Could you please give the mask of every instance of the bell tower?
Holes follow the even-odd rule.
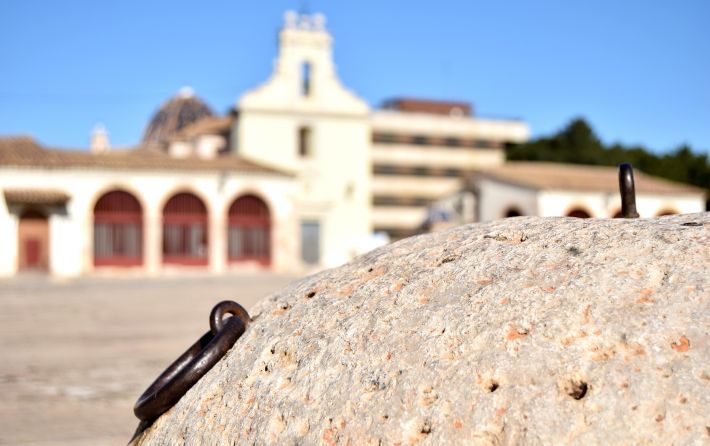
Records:
[[[269,81],[256,89],[246,93],[237,103],[240,110],[253,108],[279,110],[287,109],[292,111],[345,113],[350,114],[366,114],[370,110],[365,102],[343,87],[337,76],[332,54],[333,39],[326,29],[326,19],[322,14],[302,15],[290,11],[285,14],[283,27],[279,33],[278,55],[274,62],[274,69]]]
[[[332,60],[332,38],[325,29],[325,16],[318,14],[312,16],[304,15],[299,15],[293,12],[286,12],[283,29],[279,36],[279,56],[276,62],[276,72],[288,80],[292,87],[291,92],[293,97],[308,101],[326,93],[316,87],[335,77],[335,71]]]
[[[310,15],[286,12],[278,40],[278,52],[270,78],[262,85],[244,94],[237,102],[238,117],[232,130],[232,151],[246,158],[294,173],[299,185],[298,205],[302,228],[307,228],[308,236],[302,240],[302,247],[316,240],[319,248],[310,250],[303,258],[304,262],[330,266],[345,262],[359,251],[356,244],[370,235],[370,179],[371,175],[369,107],[365,102],[343,86],[338,78],[332,56],[333,38],[327,30],[325,17],[321,14]]]

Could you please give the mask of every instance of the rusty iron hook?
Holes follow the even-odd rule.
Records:
[[[622,206],[621,213],[622,218],[638,218],[639,216],[636,206],[635,188],[633,172],[633,166],[629,163],[623,163],[619,165],[619,186]]]
[[[170,408],[221,359],[245,331],[250,321],[249,313],[238,303],[231,301],[222,301],[213,308],[210,314],[210,330],[206,333],[166,369],[145,391],[138,399],[134,407],[134,413],[140,420],[151,421],[156,419]],[[234,315],[224,321],[225,314]]]

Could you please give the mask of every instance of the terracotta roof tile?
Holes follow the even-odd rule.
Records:
[[[196,136],[208,134],[211,135],[218,135],[228,133],[234,121],[234,116],[229,116],[217,117],[206,117],[184,128],[171,138],[173,140],[182,140],[194,138]]]
[[[53,169],[58,168],[99,168],[112,169],[157,170],[232,171],[273,175],[291,176],[291,173],[279,170],[250,161],[235,155],[226,155],[211,159],[193,158],[176,158],[157,150],[152,150],[148,147],[140,147],[128,150],[117,150],[97,154],[86,151],[48,149],[44,148],[31,138],[27,137],[8,137],[0,139],[0,166],[10,166],[33,167]]]
[[[618,192],[618,172],[617,167],[582,165],[539,162],[508,162],[502,166],[478,173],[482,176],[490,178],[503,182],[535,189],[548,190],[568,190]],[[704,190],[685,184],[673,182],[646,174],[636,169],[634,173],[636,194],[705,194]]]
[[[36,204],[44,204],[49,205],[66,203],[71,198],[68,194],[62,191],[54,189],[4,189],[3,192],[7,203]]]

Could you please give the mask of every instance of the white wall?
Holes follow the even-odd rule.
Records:
[[[18,220],[16,215],[10,213],[7,205],[4,199],[3,187],[0,183],[0,277],[6,277],[16,274],[18,259],[18,245],[17,241],[18,233]],[[3,177],[0,177],[1,182]]]
[[[412,230],[420,227],[426,219],[427,213],[427,206],[376,206],[373,211],[373,223],[375,227],[382,228],[391,228]]]
[[[390,110],[379,110],[372,114],[372,124],[375,131],[386,133],[388,132],[413,135],[417,134],[446,137],[452,137],[475,138],[485,140],[517,142],[524,142],[528,140],[530,132],[527,124],[521,121],[509,119],[491,119],[463,116],[458,117],[446,115],[439,115],[420,113],[403,112]]]
[[[540,192],[538,202],[541,216],[565,216],[574,208],[584,209],[593,217],[613,217],[621,208],[621,201],[618,193],[549,190]],[[645,194],[637,193],[636,198],[637,209],[640,217],[645,218],[657,216],[664,211],[683,214],[688,213],[702,212],[705,208],[704,197],[700,194],[675,195],[651,194]]]
[[[507,209],[516,207],[525,215],[550,216],[565,216],[575,209],[583,210],[593,217],[612,217],[621,210],[620,194],[603,191],[538,190],[510,184],[487,178],[481,178],[478,183],[480,192],[479,201],[480,221],[488,221],[504,217]],[[671,195],[651,194],[637,194],[636,199],[637,207],[640,217],[644,218],[657,216],[664,211],[676,213],[692,213],[704,211],[705,205],[704,196],[700,194]]]
[[[196,155],[201,158],[209,159],[218,156],[220,150],[224,149],[226,146],[226,139],[220,135],[201,135],[197,138],[196,145]]]
[[[297,205],[302,219],[318,219],[321,223],[323,265],[332,266],[347,262],[358,249],[356,244],[371,233],[371,203],[370,199],[371,167],[369,147],[370,128],[364,116],[346,117],[292,115],[241,111],[239,126],[239,155],[249,159],[285,170],[295,172],[298,185]],[[307,157],[301,157],[298,152],[298,131],[304,125],[311,130],[312,154]]]
[[[608,203],[610,195],[604,192],[564,191],[540,191],[538,195],[538,207],[540,216],[564,216],[575,209],[585,210],[591,217],[604,217],[609,216],[607,212]]]
[[[637,209],[641,217],[649,217],[656,216],[665,211],[673,212],[681,214],[702,212],[705,211],[705,200],[704,196],[700,194],[684,196],[656,195],[654,196],[644,195],[637,195],[636,201],[637,205]],[[614,211],[621,208],[619,198],[618,204],[614,207]],[[614,215],[610,211],[610,215]]]
[[[478,199],[478,221],[487,221],[504,218],[506,213],[509,209],[516,208],[524,215],[538,215],[537,191],[523,187],[482,178],[478,183],[479,192]]]
[[[68,277],[77,276],[89,270],[85,267],[93,261],[93,228],[91,220],[93,209],[89,210],[84,207],[84,201],[79,196],[77,201],[72,200],[67,203],[66,212],[50,212],[49,217],[49,270],[52,275],[58,277]],[[81,195],[88,194],[86,190],[74,192]],[[45,181],[49,183],[51,175],[47,175]],[[74,182],[79,187],[78,180],[66,180]]]
[[[414,176],[412,175],[375,175],[372,181],[372,191],[373,195],[403,197],[421,197],[437,199],[453,194],[460,190],[463,181],[457,177]]]
[[[477,169],[502,165],[505,160],[505,151],[501,149],[485,149],[433,146],[422,146],[399,144],[375,144],[373,146],[373,163],[381,165],[414,166],[424,166],[436,168]]]

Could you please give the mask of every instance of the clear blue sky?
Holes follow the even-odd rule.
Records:
[[[91,129],[99,121],[107,126],[114,146],[137,144],[149,118],[160,104],[188,84],[218,112],[225,112],[243,92],[263,82],[269,74],[276,51],[276,33],[286,9],[300,9],[305,2],[311,12],[324,12],[335,39],[335,58],[342,81],[375,107],[385,98],[399,95],[472,101],[481,116],[522,118],[529,123],[535,136],[554,132],[575,116],[585,116],[605,141],[642,144],[661,152],[687,142],[697,151],[708,152],[710,142],[710,0],[670,2],[652,0],[552,1],[395,0],[381,1],[270,0],[261,2],[240,0],[222,1],[42,1],[4,1],[0,6],[0,135],[28,133],[49,146],[86,147]]]

